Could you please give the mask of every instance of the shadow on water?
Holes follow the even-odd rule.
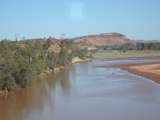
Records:
[[[69,76],[69,71],[67,70],[63,70],[59,73],[53,74],[48,75],[44,77],[38,77],[33,81],[32,85],[26,88],[17,90],[14,92],[9,93],[7,96],[0,97],[0,120],[22,120],[29,114],[35,111],[38,112],[38,111],[41,112],[43,111],[46,104],[48,104],[52,109],[54,105],[55,94],[56,88],[61,89],[58,94],[62,94],[65,95],[69,94],[70,85]]]

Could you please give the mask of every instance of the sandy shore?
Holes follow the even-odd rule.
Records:
[[[90,58],[86,58],[82,59],[78,57],[76,57],[72,59],[72,64],[80,63],[87,62],[93,60]]]
[[[148,78],[158,83],[160,83],[160,63],[145,63],[143,64],[128,64],[114,65],[111,67],[117,67],[128,71],[135,74]]]

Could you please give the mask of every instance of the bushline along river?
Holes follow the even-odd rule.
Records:
[[[44,78],[38,78],[33,82],[32,86],[29,87],[20,91],[11,93],[10,95],[6,97],[0,98],[0,120],[160,120],[160,85],[150,80],[140,76],[125,71],[118,68],[105,67],[95,67],[101,65],[107,65],[123,63],[123,64],[130,63],[134,63],[155,62],[160,60],[160,59],[156,58],[157,59],[144,59],[117,60],[107,61],[95,61],[78,64],[74,65],[70,70],[65,70],[60,73],[56,75],[50,75]]]

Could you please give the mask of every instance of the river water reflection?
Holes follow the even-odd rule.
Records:
[[[105,61],[94,61],[75,65],[69,70],[65,70],[60,73],[56,75],[50,75],[44,78],[39,78],[29,87],[20,91],[10,93],[7,97],[0,97],[0,120],[90,120],[88,119],[95,120],[160,120],[160,85],[154,82],[142,77],[135,75],[123,70],[115,68],[107,68],[97,67],[95,66],[107,64],[107,65],[119,63],[130,63],[145,62],[158,61],[158,59],[152,59],[148,60],[127,60]]]

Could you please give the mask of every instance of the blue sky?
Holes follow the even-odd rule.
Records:
[[[160,0],[0,0],[0,38],[7,38],[14,39],[16,35],[19,38],[25,37],[26,38],[33,38],[53,36],[59,37],[62,34],[66,34],[66,37],[72,37],[90,34],[95,34],[109,32],[119,32],[127,35],[132,39],[144,39],[148,40],[152,39],[160,39]]]

